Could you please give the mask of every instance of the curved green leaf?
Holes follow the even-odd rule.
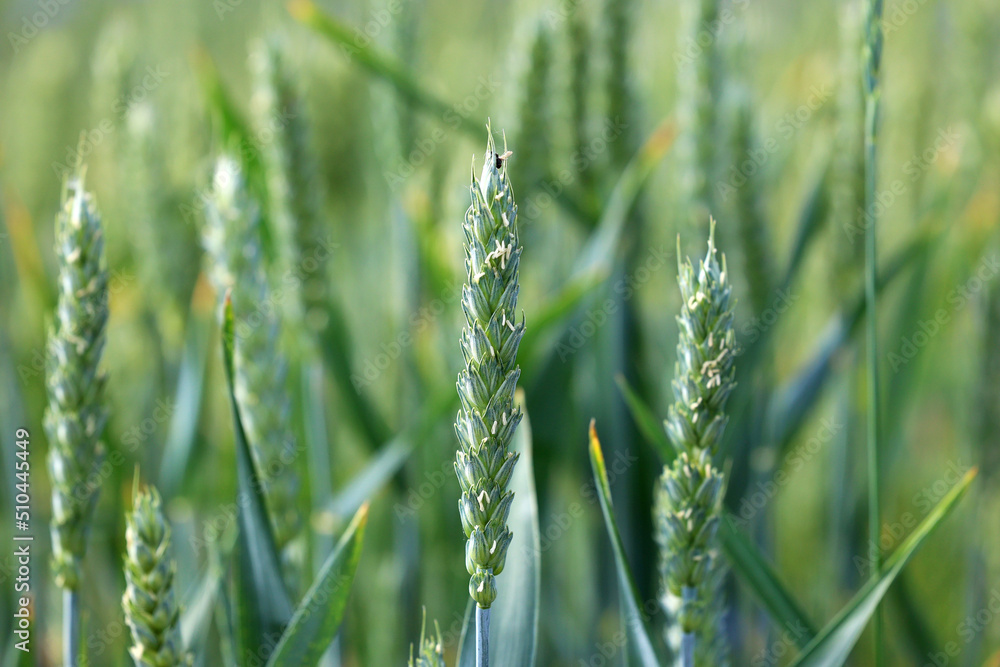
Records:
[[[328,304],[326,325],[318,335],[320,346],[324,360],[339,390],[339,396],[350,406],[345,412],[353,419],[372,450],[377,449],[392,436],[392,430],[367,393],[363,391],[363,387],[356,387],[352,380],[355,376],[352,361],[352,342],[345,318],[339,304],[332,299]]]
[[[383,446],[376,455],[361,472],[354,476],[346,487],[333,495],[327,504],[325,509],[339,519],[346,520],[353,513],[369,498],[374,494],[399,470],[409,457],[413,449],[412,445],[405,439],[399,438]]]
[[[552,300],[542,306],[532,318],[531,327],[526,330],[519,347],[519,357],[522,370],[522,386],[529,386],[535,376],[535,372],[544,365],[544,357],[550,350],[551,344],[559,339],[565,331],[567,322],[576,312],[585,299],[596,291],[608,277],[607,273],[597,272],[569,281]]]
[[[360,508],[346,531],[324,564],[310,588],[298,606],[268,662],[268,667],[306,667],[316,665],[335,637],[341,623],[359,562],[368,513],[367,503]]]
[[[639,430],[643,435],[659,452],[665,466],[670,464],[675,457],[677,452],[667,436],[661,421],[656,418],[651,410],[628,383],[623,374],[616,375],[616,380],[626,404]]]
[[[212,307],[202,310],[192,306],[188,323],[175,392],[173,409],[159,473],[159,487],[165,498],[171,497],[179,491],[196,450],[194,446],[203,403],[202,399],[213,331]]]
[[[871,579],[820,634],[810,643],[794,663],[792,667],[840,667],[845,664],[859,638],[878,607],[880,602],[897,576],[930,534],[954,508],[958,501],[965,493],[977,473],[975,467],[947,494],[885,563],[881,576]]]
[[[768,409],[768,418],[781,455],[785,454],[796,432],[817,402],[832,371],[834,358],[849,342],[865,316],[865,300],[862,292],[856,298],[852,306],[844,313],[836,315],[827,332],[822,339],[814,356],[804,364],[801,370],[777,391]],[[880,274],[876,287],[880,293],[906,268],[931,248],[929,235],[923,233],[917,235],[902,249],[888,261]],[[765,337],[761,336],[757,344]]]
[[[361,45],[353,30],[322,10],[312,0],[294,0],[287,5],[293,17],[340,47],[341,51],[370,73],[390,82],[401,96],[413,104],[450,122],[452,118],[459,123],[458,127],[479,139],[483,130],[482,126],[465,115],[456,112],[452,105],[427,90],[398,62],[369,45]]]
[[[589,274],[606,274],[610,275],[626,221],[635,201],[650,175],[672,146],[676,133],[673,119],[668,117],[660,122],[623,171],[613,190],[596,229],[583,249],[574,266],[573,280]]]
[[[626,645],[627,665],[637,664],[646,667],[655,667],[666,662],[659,659],[652,643],[646,615],[643,609],[633,577],[630,569],[614,515],[610,488],[602,449],[592,419],[589,430],[589,453],[599,499],[607,530],[612,543],[619,585],[620,597],[627,641]]]
[[[788,633],[801,649],[817,634],[814,626],[778,578],[776,574],[754,544],[733,526],[734,518],[731,514],[720,525],[719,536],[730,565],[744,583],[748,585],[758,598],[772,620]]]

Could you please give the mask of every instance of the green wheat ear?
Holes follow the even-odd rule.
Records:
[[[462,491],[458,506],[466,538],[466,564],[470,577],[469,594],[481,609],[489,609],[496,596],[495,577],[502,572],[512,535],[506,524],[513,497],[508,487],[518,455],[510,450],[512,438],[523,414],[514,404],[514,392],[520,372],[516,364],[517,349],[524,332],[524,323],[515,323],[520,251],[517,230],[517,210],[508,176],[508,151],[498,155],[490,130],[484,166],[478,180],[473,172],[471,191],[472,203],[465,216],[467,283],[463,286],[462,303],[467,322],[460,341],[466,364],[458,376],[457,387],[461,405],[455,426],[460,446],[456,454],[455,469]]]
[[[707,218],[713,202],[711,185],[717,148],[714,140],[716,125],[716,107],[718,100],[720,72],[714,39],[705,47],[699,41],[700,34],[710,26],[718,24],[719,0],[685,0],[681,4],[681,46],[696,49],[693,53],[686,53],[680,64],[678,76],[678,121],[680,132],[677,143],[678,160],[680,161],[682,193],[689,212],[686,221],[701,221]]]
[[[268,202],[278,251],[272,276],[277,281],[286,280],[290,274],[301,278],[300,290],[288,302],[287,313],[295,319],[302,318],[309,329],[315,331],[323,327],[327,305],[327,279],[325,255],[318,252],[325,234],[321,220],[322,200],[317,159],[312,149],[313,144],[304,97],[300,83],[286,55],[287,43],[279,38],[273,37],[257,44],[250,57],[255,84],[252,106],[258,131],[274,137],[262,147],[267,177]]]
[[[411,643],[408,667],[446,667],[440,628],[435,620],[435,636],[426,636],[426,609],[424,609],[424,615],[422,623],[418,654],[414,657],[414,648]]]
[[[755,174],[744,175],[745,180],[727,193],[733,198],[729,209],[735,217],[742,253],[743,272],[746,278],[751,305],[755,314],[763,312],[768,304],[774,282],[774,273],[770,239],[762,208],[760,193],[762,189],[759,176]],[[753,128],[753,105],[749,91],[741,84],[732,84],[726,94],[724,107],[729,134],[729,154],[738,165],[754,150],[759,148]]]
[[[524,75],[523,90],[519,113],[520,121],[517,143],[520,147],[518,157],[519,172],[529,190],[538,187],[549,174],[552,135],[551,116],[552,47],[549,31],[544,23],[539,23],[531,49],[528,67]]]
[[[127,517],[125,567],[126,589],[122,601],[126,622],[131,631],[132,643],[129,651],[137,667],[172,667],[188,664],[179,628],[179,607],[176,600],[174,581],[176,566],[171,553],[170,528],[162,513],[160,497],[155,487],[143,490],[135,490],[133,496],[133,508]]]
[[[655,489],[654,512],[655,537],[661,553],[662,603],[668,615],[667,641],[681,658],[677,664],[719,667],[729,663],[721,632],[722,602],[720,589],[726,572],[720,553],[717,532],[726,485],[715,458],[728,418],[723,409],[735,385],[734,368],[735,337],[729,278],[724,256],[720,263],[714,243],[714,221],[712,222],[707,255],[696,270],[689,259],[679,266],[679,281],[683,302],[678,321],[680,331],[673,384],[675,403],[670,407],[665,429],[680,454],[664,471]]]
[[[100,476],[96,474],[103,459],[103,446],[100,441],[107,417],[104,399],[106,375],[98,369],[105,343],[108,314],[108,279],[102,226],[91,195],[84,190],[84,173],[80,169],[64,186],[61,212],[57,215],[55,249],[59,264],[57,304],[54,321],[49,332],[46,381],[49,401],[43,422],[49,439],[48,465],[52,486],[52,554],[56,584],[65,589],[76,589],[80,580],[80,565],[86,550],[87,529],[98,494]]]
[[[266,503],[279,548],[283,548],[298,534],[301,521],[297,507],[298,479],[294,466],[297,446],[289,425],[291,408],[286,386],[287,362],[280,348],[280,329],[265,271],[260,236],[260,219],[257,206],[250,196],[240,167],[234,159],[224,156],[217,162],[211,195],[207,198],[203,244],[211,261],[209,274],[219,293],[231,290],[233,309],[237,319],[236,333],[234,391],[239,405],[254,461],[261,476]]]

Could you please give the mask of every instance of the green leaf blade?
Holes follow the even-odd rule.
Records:
[[[628,562],[614,515],[610,489],[604,457],[593,420],[589,430],[589,450],[591,463],[599,499],[607,530],[612,543],[614,554],[625,626],[626,640],[627,664],[637,664],[646,667],[657,667],[666,662],[659,659],[651,639],[648,624]]]
[[[268,667],[299,667],[316,665],[336,636],[342,620],[360,559],[368,513],[368,506],[366,502],[358,511],[334,550],[327,559],[310,588],[299,604],[267,663]]]
[[[754,544],[732,525],[734,518],[729,514],[720,524],[719,534],[728,562],[741,579],[756,595],[772,620],[790,635],[801,649],[816,635],[816,629],[782,583]]]
[[[892,583],[927,538],[950,513],[967,490],[978,471],[974,468],[954,487],[945,496],[885,563],[881,576],[871,579],[831,622],[806,648],[794,663],[792,667],[840,667],[845,664],[858,640]]]

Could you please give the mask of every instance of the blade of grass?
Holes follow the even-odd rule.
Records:
[[[816,634],[816,630],[811,622],[780,581],[770,565],[752,542],[733,526],[734,518],[730,513],[720,524],[719,535],[729,563],[740,578],[756,595],[772,620],[792,637],[800,648],[804,648]]]
[[[184,645],[191,652],[200,655],[206,642],[224,574],[223,569],[213,556],[210,560],[205,573],[199,578],[195,586],[187,593],[182,609],[180,621],[180,627]]]
[[[634,581],[614,515],[610,489],[603,452],[592,420],[589,429],[589,454],[597,491],[607,531],[612,544],[619,586],[620,598],[624,619],[626,638],[627,664],[638,664],[647,667],[654,667],[666,663],[659,659],[653,645],[646,615]]]
[[[968,472],[960,482],[955,485],[891,556],[885,562],[885,566],[880,575],[871,578],[833,620],[814,639],[793,664],[793,667],[840,667],[845,664],[864,629],[875,613],[883,597],[895,579],[927,538],[951,512],[967,490],[978,471],[974,468]]]
[[[802,206],[799,212],[796,227],[796,234],[781,287],[786,288],[791,285],[797,276],[807,249],[816,236],[827,216],[828,200],[827,179],[829,175],[831,160],[827,158],[825,167],[812,181]]]
[[[321,364],[305,361],[314,357],[314,346],[311,346],[299,365],[298,402],[301,407],[303,440],[306,444],[308,468],[304,477],[307,481],[308,506],[313,514],[319,511],[332,492],[330,445],[328,438],[325,410],[326,403],[324,375]],[[323,531],[307,531],[306,572],[313,572],[315,566],[333,546],[332,535]],[[360,502],[351,512],[345,515],[344,520],[360,507]]]
[[[369,498],[381,488],[403,465],[413,451],[413,444],[401,438],[397,438],[382,447],[372,461],[358,474],[353,477],[347,487],[334,494],[326,505],[325,510],[339,519],[345,519],[350,516]]]
[[[628,383],[624,375],[618,374],[616,380],[626,404],[639,430],[647,440],[659,452],[663,465],[670,465],[677,453],[667,436],[662,423],[649,407]]]
[[[352,379],[354,375],[351,359],[352,346],[345,319],[338,304],[331,302],[328,308],[327,326],[319,333],[320,345],[324,359],[340,392],[340,396],[349,405],[345,412],[352,418],[373,451],[383,443],[390,439],[392,431],[371,400],[361,387],[356,387]]]
[[[292,17],[321,35],[340,48],[342,52],[369,73],[392,84],[405,100],[438,118],[440,122],[463,131],[470,137],[477,139],[482,135],[482,125],[461,110],[461,106],[447,101],[426,89],[412,74],[409,70],[393,58],[368,45],[360,45],[356,32],[322,10],[311,0],[291,0],[288,4],[288,10]],[[556,202],[575,218],[589,226],[593,224],[595,218],[586,202],[567,189],[555,197]],[[554,176],[547,180],[556,181]]]
[[[459,127],[477,140],[482,134],[482,127],[480,123],[458,112],[452,105],[427,90],[415,80],[408,70],[392,58],[367,45],[360,44],[356,32],[322,10],[312,0],[292,0],[288,5],[288,9],[293,18],[317,32],[339,47],[342,52],[371,74],[389,81],[406,100],[439,117],[450,124],[458,121]]]
[[[797,374],[776,392],[768,410],[774,441],[779,445],[779,460],[785,453],[795,434],[817,401],[831,374],[835,357],[847,346],[868,312],[866,298],[862,293],[846,312],[835,316],[820,344],[817,352],[802,368]],[[933,247],[929,235],[919,234],[887,262],[879,278],[877,288],[880,292],[907,268]]]
[[[335,637],[342,620],[359,562],[368,515],[368,506],[366,502],[358,511],[348,528],[324,564],[310,588],[296,609],[267,664],[268,667],[299,667],[316,665]]]
[[[609,275],[604,273],[595,273],[571,281],[563,287],[557,295],[539,309],[532,321],[532,326],[526,330],[519,347],[519,356],[522,368],[522,385],[529,385],[533,377],[532,370],[540,367],[542,358],[549,350],[565,329],[565,322],[575,313],[582,303],[602,285]]]
[[[575,263],[572,278],[577,279],[585,275],[610,274],[617,254],[626,220],[642,188],[655,168],[665,156],[673,144],[676,134],[676,128],[672,118],[668,117],[660,122],[623,170],[605,207],[598,225]]]
[[[179,491],[196,450],[194,446],[202,410],[202,398],[214,327],[211,299],[196,299],[189,316],[172,409],[172,414],[159,472],[159,486],[164,497],[169,499]]]

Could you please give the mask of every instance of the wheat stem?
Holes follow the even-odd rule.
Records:
[[[677,149],[681,172],[681,183],[685,205],[688,209],[686,224],[704,220],[712,208],[713,194],[710,186],[716,152],[715,135],[719,75],[717,61],[716,36],[708,33],[709,41],[692,55],[679,58],[680,70],[678,74],[678,121],[680,132]],[[685,0],[681,5],[681,48],[693,45],[702,46],[701,38],[719,24],[719,0]]]
[[[867,351],[866,360],[868,392],[867,419],[869,506],[869,533],[873,579],[880,575],[882,556],[879,542],[881,521],[880,514],[879,408],[880,395],[878,375],[876,285],[877,266],[876,241],[877,232],[876,209],[876,156],[881,90],[880,76],[883,40],[881,21],[883,8],[883,0],[869,0],[866,10],[864,58],[865,124],[865,201],[867,216],[865,232],[865,284]],[[882,618],[880,609],[874,614],[874,628],[875,666],[883,665]]]
[[[63,664],[67,667],[77,667],[79,663],[80,629],[79,608],[79,596],[75,589],[63,589]]]
[[[476,609],[476,667],[488,667],[489,661],[489,638],[490,616],[490,609],[484,609],[477,606]]]

